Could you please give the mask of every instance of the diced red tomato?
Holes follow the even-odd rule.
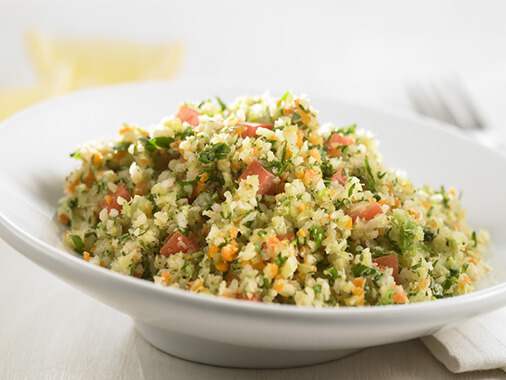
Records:
[[[258,194],[262,195],[267,194],[271,194],[274,190],[276,186],[275,177],[274,175],[264,168],[260,162],[254,159],[243,172],[240,177],[241,180],[245,179],[250,176],[254,175],[258,175],[259,185]]]
[[[341,151],[340,146],[346,146],[350,145],[354,143],[354,138],[337,133],[333,133],[329,138],[326,143],[327,153],[332,157],[336,157],[340,155]]]
[[[256,132],[258,128],[265,128],[270,130],[274,129],[272,124],[249,123],[242,123],[238,125],[241,129],[241,137],[245,138],[246,137],[254,137],[256,136]]]
[[[360,218],[367,221],[373,219],[377,215],[383,212],[381,206],[376,202],[369,202],[371,203],[357,205],[348,211],[348,214],[352,219],[354,223],[358,218]]]
[[[196,252],[199,248],[198,244],[188,237],[184,235],[178,231],[176,231],[166,240],[164,244],[160,250],[160,254],[164,256],[169,256],[179,252],[188,253]]]
[[[183,122],[187,122],[191,125],[196,127],[199,123],[199,112],[187,106],[183,105],[184,106],[181,106],[176,116]]]
[[[131,196],[127,188],[122,184],[118,184],[115,192],[111,194],[105,196],[100,207],[105,208],[109,211],[115,209],[121,212],[122,206],[117,202],[119,196],[127,201],[131,201]]]
[[[332,177],[332,181],[336,181],[342,185],[346,184],[347,179],[345,175],[344,176],[343,171],[340,167],[340,169],[338,169]]]
[[[392,268],[393,276],[397,284],[399,280],[398,275],[399,277],[399,266],[398,259],[397,255],[393,254],[384,256],[373,259],[373,261],[378,267],[383,268]]]

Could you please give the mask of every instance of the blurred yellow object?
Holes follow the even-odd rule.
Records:
[[[173,78],[181,66],[183,57],[183,46],[179,43],[144,44],[124,41],[83,39],[55,38],[35,32],[31,32],[26,34],[26,43],[29,56],[36,71],[39,83],[35,87],[4,89],[0,89],[0,120],[21,109],[33,103],[50,96],[85,87],[135,81]]]
[[[84,87],[133,81],[157,79],[170,79],[176,74],[182,62],[183,48],[180,43],[154,44],[144,44],[132,42],[109,40],[75,39],[54,38],[35,32],[29,32],[26,37],[28,51],[41,82],[54,88],[70,90]]]
[[[1,120],[9,116],[15,112],[32,104],[48,96],[48,92],[45,87],[41,86],[36,86],[38,87],[12,88],[0,89],[0,120]]]

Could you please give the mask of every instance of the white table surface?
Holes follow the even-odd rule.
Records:
[[[92,0],[80,1],[0,0],[0,86],[29,84],[33,77],[22,44],[22,33],[31,28],[65,35],[118,37],[140,40],[182,40],[187,48],[186,64],[180,77],[189,78],[210,76],[229,81],[256,81],[274,89],[300,87],[307,82],[322,92],[364,102],[400,107],[408,104],[402,93],[406,82],[420,76],[458,73],[494,84],[506,65],[506,24],[504,20],[506,2],[500,0],[483,2],[430,0],[422,2],[390,1],[342,1],[313,3],[302,0],[238,2],[223,1],[108,1]],[[434,359],[425,347],[417,340],[368,349],[338,361],[311,367],[285,370],[236,370],[199,365],[169,356],[153,348],[136,333],[129,318],[78,292],[37,267],[0,240],[0,379],[299,379],[485,379],[506,377],[500,370],[453,375]],[[497,102],[489,106],[504,110],[504,102]]]

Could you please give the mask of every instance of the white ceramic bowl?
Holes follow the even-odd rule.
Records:
[[[506,244],[506,199],[504,195],[506,166],[505,158],[428,121],[403,118],[330,100],[318,100],[313,93],[313,103],[320,112],[320,120],[346,124],[354,122],[378,136],[387,165],[404,169],[416,183],[451,184],[464,191],[464,201],[472,224],[490,229],[494,244],[491,262],[495,270],[482,290],[464,296],[411,305],[332,309],[298,308],[294,306],[261,304],[193,294],[181,290],[159,287],[147,281],[121,275],[87,263],[64,248],[61,243],[61,231],[54,220],[55,205],[61,194],[65,175],[77,164],[68,157],[69,152],[85,141],[113,137],[122,122],[127,121],[143,125],[155,123],[163,116],[174,112],[181,101],[219,95],[228,100],[245,93],[245,89],[231,90],[211,84],[181,82],[172,84],[150,83],[91,90],[52,100],[20,113],[3,123],[0,129],[0,236],[28,258],[66,282],[134,319],[139,332],[156,347],[173,355],[199,362],[233,367],[281,367],[305,365],[334,359],[360,348],[404,340],[430,334],[443,327],[506,304],[506,260],[503,249]]]

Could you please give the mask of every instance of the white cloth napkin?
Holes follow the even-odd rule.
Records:
[[[450,371],[457,373],[480,370],[499,369],[506,371],[506,307],[491,313],[474,318],[462,323],[455,327],[446,328],[429,337],[422,338],[423,342],[435,357],[447,367]]]

